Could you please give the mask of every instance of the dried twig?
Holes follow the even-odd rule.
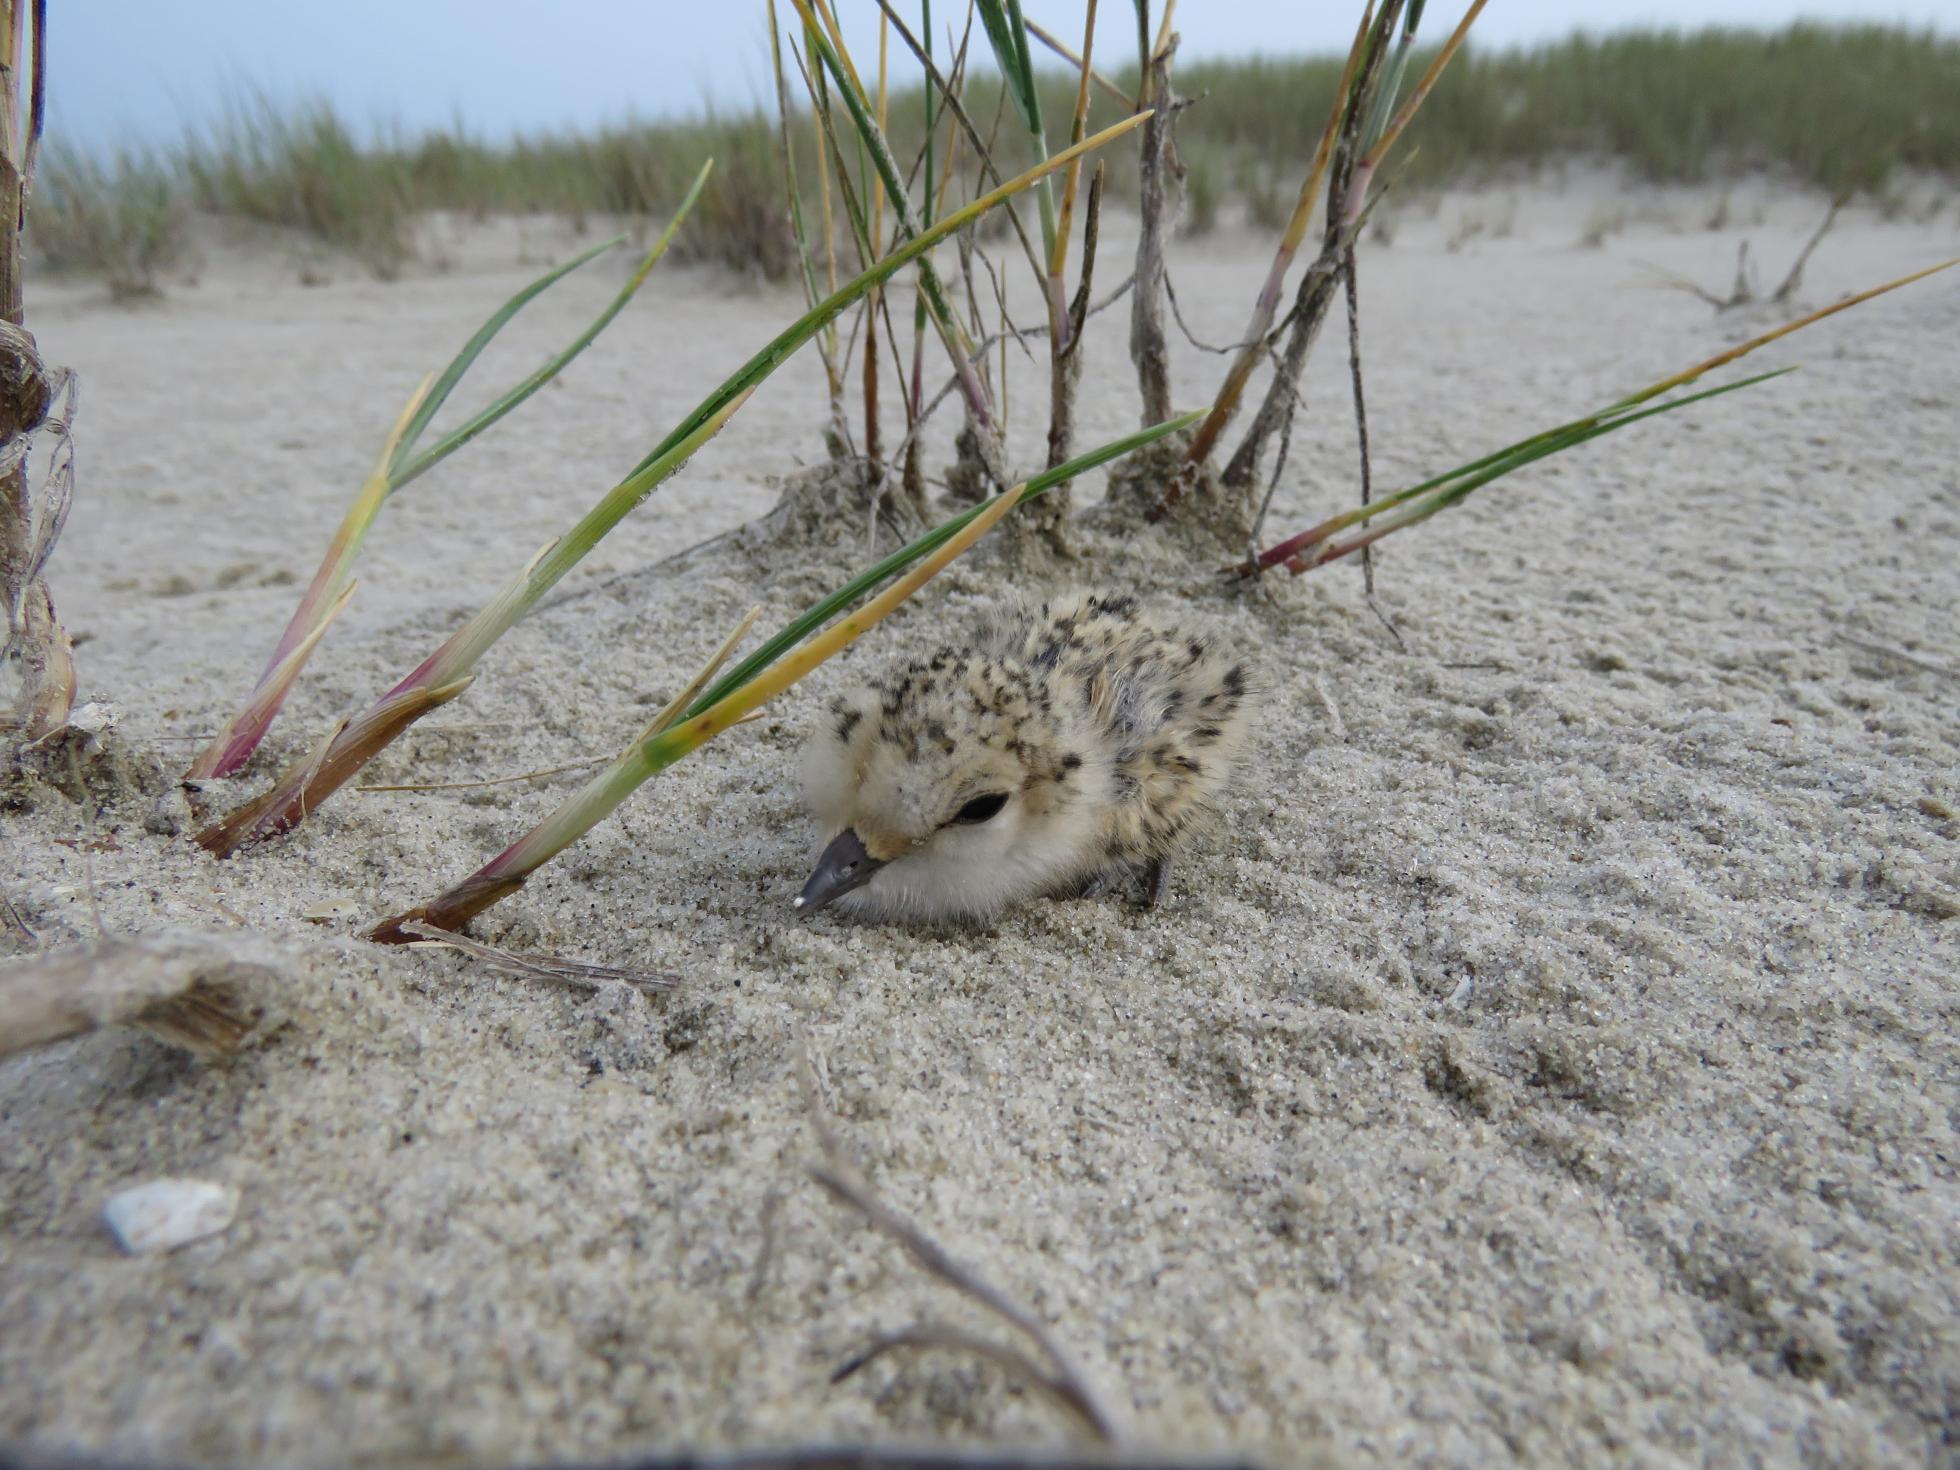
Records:
[[[403,931],[420,939],[413,947],[449,947],[517,978],[535,980],[584,991],[597,990],[607,983],[622,982],[644,993],[668,992],[680,986],[680,976],[671,972],[657,972],[639,968],[607,966],[553,956],[525,955],[495,947],[414,920],[401,924]]]
[[[1332,300],[1334,287],[1345,275],[1353,257],[1353,246],[1375,201],[1360,197],[1361,128],[1389,54],[1387,40],[1401,8],[1391,0],[1375,23],[1380,44],[1350,56],[1351,88],[1338,103],[1322,147],[1332,142],[1331,165],[1327,171],[1326,216],[1320,253],[1302,280],[1295,302],[1292,328],[1284,357],[1241,443],[1228,462],[1223,478],[1226,485],[1244,490],[1253,486],[1264,447],[1289,411],[1285,398],[1300,376]]]
[[[1823,220],[1798,255],[1786,277],[1769,298],[1774,303],[1781,304],[1787,301],[1800,287],[1806,265],[1812,254],[1833,226],[1839,214],[1855,192],[1854,188],[1846,188],[1835,196]]]
[[[1351,239],[1344,257],[1343,271],[1349,340],[1349,360],[1358,444],[1360,495],[1362,505],[1372,504],[1371,458],[1361,358],[1356,250]],[[1373,605],[1375,582],[1372,545],[1362,551],[1365,594]],[[1398,644],[1402,641],[1392,622],[1377,608],[1377,614],[1395,635]]]
[[[605,756],[596,756],[568,763],[507,776],[463,781],[424,783],[374,784],[357,786],[356,791],[369,794],[408,793],[477,789],[532,781],[558,774],[587,769],[609,758]]]
[[[1150,63],[1144,93],[1158,105],[1142,132],[1139,161],[1139,205],[1142,220],[1136,254],[1129,351],[1137,376],[1142,400],[1141,419],[1145,424],[1163,421],[1172,412],[1167,334],[1163,323],[1163,299],[1167,286],[1165,247],[1172,222],[1168,178],[1172,170],[1171,150],[1177,101],[1169,79],[1174,37]]]
[[[0,891],[0,919],[4,919],[7,926],[17,932],[23,941],[29,944],[39,944],[38,936],[22,917],[18,909],[4,891]]]
[[[1081,277],[1075,296],[1062,315],[1063,341],[1058,345],[1051,340],[1051,416],[1048,435],[1048,462],[1051,468],[1071,458],[1074,435],[1076,397],[1083,364],[1081,349],[1083,327],[1087,319],[1097,250],[1104,175],[1103,166],[1099,161],[1090,182],[1085,211]],[[1067,516],[1067,485],[1057,487],[1053,511],[1044,508],[1043,522],[1052,526]]]
[[[1063,42],[1031,19],[1025,19],[1024,23],[1028,33],[1061,58],[1079,73],[1083,70],[1083,59]],[[1118,105],[1126,109],[1133,109],[1144,104],[1126,93],[1115,83],[1091,67],[1088,71],[1089,79]]]
[[[1659,284],[1694,296],[1721,313],[1756,301],[1757,294],[1749,262],[1749,242],[1745,239],[1739,243],[1733,284],[1726,296],[1718,296],[1689,278],[1645,261],[1636,262],[1655,276]]]
[[[1374,477],[1368,463],[1368,401],[1360,383],[1360,291],[1354,270],[1354,241],[1349,240],[1347,252],[1347,264],[1341,273],[1347,285],[1348,311],[1348,374],[1354,378],[1354,436],[1360,447],[1360,505],[1374,505]],[[1394,620],[1374,598],[1374,544],[1360,548],[1360,575],[1369,610],[1396,641],[1396,647],[1405,653],[1410,650]]]
[[[807,1048],[799,1054],[799,1077],[827,1163],[811,1170],[814,1180],[835,1198],[858,1212],[868,1223],[900,1245],[923,1272],[976,1303],[1027,1337],[1050,1366],[1046,1370],[1015,1347],[985,1341],[955,1330],[924,1326],[885,1335],[841,1370],[832,1381],[845,1377],[887,1352],[904,1347],[954,1347],[980,1353],[1039,1390],[1073,1414],[1105,1444],[1117,1442],[1116,1420],[1045,1324],[962,1263],[886,1203],[852,1166],[823,1106]]]

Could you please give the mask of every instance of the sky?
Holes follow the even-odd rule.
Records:
[[[398,126],[411,133],[457,122],[485,139],[687,114],[711,106],[740,109],[764,95],[769,68],[764,0],[399,0],[341,0],[331,5],[288,0],[60,0],[50,8],[49,101],[50,133],[93,150],[174,141],[190,123],[214,119],[227,98],[262,89],[277,99],[328,98],[356,125]],[[1800,18],[1899,22],[1960,35],[1960,0],[1491,0],[1473,35],[1486,47],[1528,44],[1584,29],[1722,24],[1776,27]],[[1355,0],[1184,0],[1177,14],[1186,58],[1344,50],[1358,12]],[[1114,57],[1133,50],[1134,10],[1120,0],[1101,0],[1097,46]],[[1060,35],[1080,39],[1085,0],[1024,0],[1024,14]],[[855,52],[876,55],[876,0],[835,0]],[[1430,0],[1423,30],[1441,36],[1460,18],[1468,0]],[[965,4],[943,0],[936,11],[941,31]],[[900,14],[918,15],[920,0],[899,0]]]

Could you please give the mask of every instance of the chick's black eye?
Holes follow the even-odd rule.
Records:
[[[976,824],[988,821],[1003,809],[1008,799],[1007,793],[997,792],[977,797],[965,804],[955,815],[955,822],[967,824]]]

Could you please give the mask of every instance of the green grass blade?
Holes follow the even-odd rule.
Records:
[[[787,651],[862,597],[944,543],[992,503],[984,502],[957,514],[864,571],[846,585],[814,605],[746,658],[688,708],[683,719],[696,717],[757,676]],[[1112,442],[1030,479],[1023,503],[1068,480],[1195,423],[1205,411],[1199,410]]]
[[[423,906],[384,921],[368,933],[376,941],[400,943],[414,936],[403,926],[418,921],[451,930],[522,887],[529,877],[610,815],[640,786],[796,683],[897,608],[994,525],[1031,496],[1197,421],[1194,413],[1115,441],[1016,487],[956,517],[820,603],[765,645],[766,660],[754,658],[695,702],[677,723],[657,722],[543,820],[482,867]],[[824,627],[831,617],[890,576],[886,571],[937,551],[937,555],[843,619]]]
[[[364,743],[352,749],[353,734],[332,743],[325,757],[312,768],[290,770],[271,790],[197,835],[199,843],[223,857],[245,843],[291,830],[403,730],[414,716],[391,722],[380,717],[429,687],[459,688],[482,655],[612,529],[732,417],[758,385],[798,347],[865,292],[941,239],[1049,172],[1141,123],[1148,114],[1137,114],[975,200],[870,268],[782,333],[714,391],[623,480],[606,493],[569,531],[538,554],[481,610],[352,726]]]
[[[1474,478],[1473,489],[1518,467],[1659,412],[1668,411],[1769,380],[1795,370],[1791,367],[1767,372],[1642,410],[1631,404],[1617,404],[1598,413],[1544,431],[1375,502],[1368,513],[1370,517],[1465,478]]]
[[[1655,416],[1751,387],[1796,371],[1794,366],[1768,371],[1731,383],[1632,411],[1617,413],[1596,423],[1518,446],[1512,454],[1500,457],[1499,463],[1480,469],[1436,493],[1432,513],[1458,501],[1475,490],[1526,465]]]
[[[1027,31],[1019,0],[975,0],[1007,90],[1027,130],[1036,162],[1048,156],[1039,89],[1033,70]],[[1044,185],[1038,196],[1043,234],[1043,260],[1053,259],[1057,226],[1051,189]]]
[[[1039,97],[1032,85],[1032,79],[1020,66],[1023,48],[1016,44],[1015,35],[1018,28],[1018,16],[1011,17],[1003,0],[974,0],[1010,99],[1030,133],[1040,129]]]
[[[772,340],[712,392],[633,469],[639,473],[691,433],[730,399],[753,389],[817,331],[861,298],[872,286],[886,280],[988,210],[1081,155],[1091,152],[1141,124],[1150,115],[1143,111],[1121,121],[975,199],[909,239],[824,300]]]
[[[1766,382],[1796,370],[1792,367],[1774,370],[1668,401],[1643,407],[1614,406],[1597,414],[1531,436],[1382,499],[1337,515],[1260,553],[1256,563],[1261,569],[1288,562],[1301,572],[1337,559],[1398,529],[1412,525],[1465,498],[1469,494],[1532,463],[1646,419]],[[1366,530],[1339,541],[1338,533],[1366,522]]]
[[[390,491],[397,491],[486,430],[550,382],[611,324],[644,283],[656,263],[660,260],[696,202],[714,166],[712,158],[704,163],[675,213],[629,279],[599,316],[567,347],[456,430],[404,466],[398,453]],[[564,269],[576,268],[582,259]]]
[[[930,0],[922,0],[922,28],[927,72],[924,86],[925,136],[923,194],[924,203],[922,215],[925,224],[931,225],[936,200],[935,183],[936,123],[932,79],[932,30]]]
[[[440,408],[490,342],[526,304],[567,275],[624,242],[625,236],[617,236],[600,244],[544,274],[513,296],[478,329],[440,374],[399,441],[393,462],[388,466],[391,478]]]
[[[779,121],[779,154],[794,240],[796,244],[799,270],[805,289],[806,306],[814,306],[819,299],[813,258],[810,250],[791,131],[789,95],[781,55],[781,35],[774,0],[768,0],[771,52]],[[822,166],[821,155],[816,162]]]
[[[920,231],[899,166],[857,86],[853,85],[847,69],[829,41],[814,25],[806,22],[806,45],[831,75],[857,133],[883,183],[905,234],[916,238]],[[941,331],[957,331],[957,318],[953,315],[936,272],[932,269],[928,258],[921,257],[920,278]],[[871,254],[875,254],[879,242],[871,240]]]

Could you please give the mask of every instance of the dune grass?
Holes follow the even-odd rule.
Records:
[[[43,158],[32,202],[33,236],[43,266],[54,273],[82,273],[102,278],[118,299],[156,294],[161,273],[177,260],[182,252],[187,207],[173,164],[155,154],[119,153],[105,162],[57,145]]]
[[[1753,168],[1778,169],[1829,192],[1875,185],[1898,166],[1955,176],[1960,167],[1960,41],[1898,28],[1796,24],[1781,30],[1640,31],[1568,40],[1520,52],[1468,51],[1411,131],[1413,181],[1444,181],[1586,154],[1617,159],[1648,181],[1696,181]],[[1256,154],[1317,127],[1340,71],[1339,59],[1187,64],[1180,71],[1184,90],[1210,93],[1182,130],[1200,157]]]
[[[403,153],[384,144],[365,145],[327,103],[313,100],[286,109],[263,93],[229,105],[217,123],[193,133],[176,156],[189,199],[204,211],[294,229],[358,256],[378,277],[391,278],[414,255],[413,218],[419,203]]]
[[[793,270],[797,255],[778,162],[775,119],[757,110],[490,143],[460,125],[415,137],[362,137],[322,102],[282,106],[253,95],[166,152],[101,161],[55,150],[30,209],[30,235],[49,265],[97,272],[122,291],[146,291],[177,260],[189,209],[287,227],[354,256],[385,278],[415,258],[414,217],[423,210],[664,220],[708,156],[717,159],[717,180],[675,253],[777,278]],[[1829,192],[1881,188],[1895,168],[1960,179],[1960,41],[1897,27],[1796,24],[1774,32],[1717,29],[1583,36],[1520,51],[1467,50],[1403,143],[1408,184],[1460,182],[1585,156],[1617,160],[1644,180],[1699,182],[1758,168],[1780,171]],[[1320,130],[1341,71],[1340,57],[1190,62],[1179,67],[1179,90],[1203,99],[1179,118],[1179,151],[1193,178],[1193,223],[1203,228],[1232,199],[1257,222],[1284,212],[1293,188],[1272,173]],[[887,132],[906,158],[924,134],[927,98],[918,85],[892,91]],[[1039,116],[1067,119],[1073,110],[1078,79],[1052,57],[1036,53]],[[976,115],[992,116],[998,80],[976,75],[969,98]],[[1102,127],[1120,116],[1117,102],[1095,90],[1086,125]],[[1113,159],[1108,187],[1119,198],[1134,191],[1134,166]],[[1109,64],[1116,88],[1135,91],[1137,69]]]

